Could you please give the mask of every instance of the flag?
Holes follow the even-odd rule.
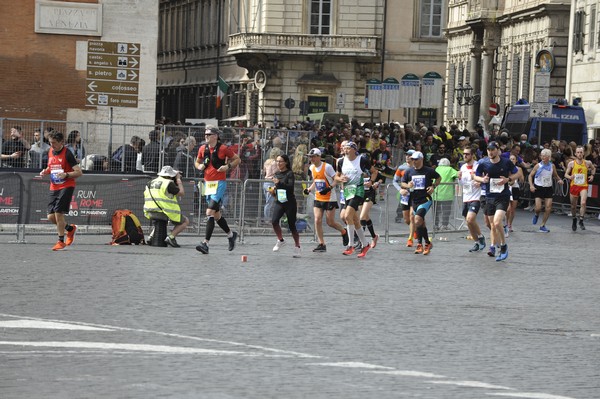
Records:
[[[217,109],[221,107],[221,103],[222,99],[225,95],[229,89],[229,85],[219,76],[218,81],[217,92],[216,103]]]

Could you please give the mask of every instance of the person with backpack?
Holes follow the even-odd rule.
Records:
[[[238,166],[241,161],[238,155],[230,148],[220,142],[219,137],[220,132],[216,127],[210,126],[206,126],[205,137],[208,142],[200,147],[195,163],[196,168],[204,173],[204,188],[203,192],[208,203],[206,213],[207,218],[205,236],[204,241],[199,244],[195,249],[204,254],[209,254],[209,242],[214,231],[215,223],[226,233],[229,243],[229,252],[234,249],[238,233],[230,229],[225,219],[220,212],[221,206],[227,187],[226,177],[228,171]]]
[[[72,152],[70,152],[64,144],[64,134],[57,131],[52,131],[49,135],[49,143],[51,147],[48,153],[48,166],[40,171],[40,176],[50,175],[50,198],[48,206],[48,221],[56,225],[58,237],[58,241],[51,250],[56,251],[64,250],[67,246],[72,245],[77,228],[75,224],[67,224],[65,218],[65,214],[69,213],[71,201],[75,188],[75,179],[81,176],[82,172],[78,162]],[[67,236],[65,241],[65,230]]]
[[[164,240],[166,244],[175,248],[181,247],[176,240],[176,236],[185,230],[189,224],[189,220],[186,216],[181,214],[181,209],[177,197],[183,196],[185,192],[179,171],[174,170],[171,166],[164,166],[158,174],[158,177],[149,182],[144,191],[144,214],[146,218],[150,219],[153,213],[161,213],[168,217],[174,227],[170,234]],[[150,242],[152,241],[150,236]]]

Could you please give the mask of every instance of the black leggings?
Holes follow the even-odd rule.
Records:
[[[284,214],[287,216],[288,221],[288,225],[294,239],[296,246],[299,246],[299,235],[296,228],[297,214],[297,203],[295,199],[293,200],[288,200],[287,202],[283,203],[276,201],[273,207],[272,223],[274,231],[277,235],[278,239],[282,239],[282,233],[280,225],[280,220]]]

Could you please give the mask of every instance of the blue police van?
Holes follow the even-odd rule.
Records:
[[[543,117],[530,118],[530,105],[521,99],[518,104],[512,105],[505,115],[501,127],[508,129],[511,136],[518,140],[521,134],[527,134],[529,143],[538,144],[538,123],[541,123],[541,144],[555,140],[564,140],[568,142],[574,141],[578,144],[586,144],[588,140],[587,135],[587,127],[584,110],[583,108],[577,105],[567,105],[565,99],[552,104],[552,113]]]

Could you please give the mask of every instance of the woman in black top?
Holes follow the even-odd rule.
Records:
[[[288,221],[288,225],[295,242],[294,257],[300,257],[301,252],[299,236],[296,226],[297,214],[297,202],[294,194],[295,178],[291,166],[290,160],[288,156],[284,154],[276,158],[278,169],[273,179],[275,186],[270,188],[271,194],[275,197],[275,201],[272,218],[272,226],[278,240],[272,251],[277,252],[285,244],[280,223],[280,219],[286,214]]]

